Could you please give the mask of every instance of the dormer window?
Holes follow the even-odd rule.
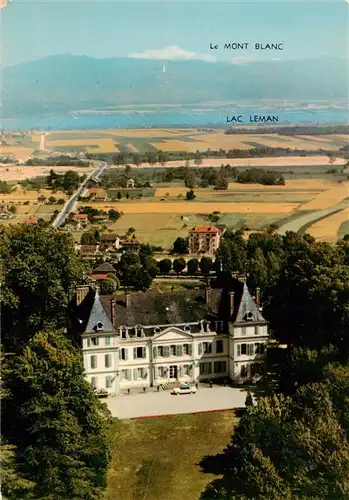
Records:
[[[246,313],[243,319],[246,321],[253,321],[253,316],[252,312],[247,312],[249,313]]]
[[[122,339],[126,339],[127,337],[127,328],[125,326],[121,326],[119,330],[120,331],[120,335]]]
[[[143,337],[143,329],[141,325],[138,325],[135,327],[135,331],[136,337]]]
[[[154,333],[156,334],[161,332],[161,329],[159,327],[155,327],[154,329]]]
[[[185,325],[184,327],[184,331],[189,332],[191,332],[191,327],[189,325]]]
[[[103,324],[102,322],[98,322],[95,328],[97,330],[95,331],[99,331],[103,330]]]

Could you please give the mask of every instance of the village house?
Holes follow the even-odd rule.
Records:
[[[75,214],[73,214],[71,218],[71,222],[76,225],[77,229],[80,229],[81,227],[85,227],[88,223],[89,222],[87,214],[83,214],[77,213]]]
[[[108,219],[108,214],[104,214],[106,215],[96,215],[92,216],[92,222],[99,223],[108,222],[109,218]]]
[[[130,238],[124,238],[120,240],[120,243],[122,250],[130,250],[136,252],[138,252],[140,250],[141,244],[139,240],[137,239],[135,235],[134,235]]]
[[[91,198],[91,200],[96,201],[107,201],[107,194],[105,190],[101,188],[91,188],[88,190],[88,194]]]
[[[92,244],[88,245],[76,245],[75,248],[78,252],[84,255],[95,255],[99,253],[100,252],[99,245],[97,244]]]
[[[230,276],[224,286],[216,287],[207,286],[205,290],[193,290],[184,292],[160,293],[153,291],[131,293],[127,291],[113,297],[100,296],[98,289],[84,285],[77,288],[76,301],[72,307],[70,328],[81,337],[83,360],[86,377],[93,387],[115,395],[127,389],[153,387],[169,388],[180,382],[193,383],[218,379],[230,379],[238,383],[255,380],[263,373],[265,348],[268,341],[268,325],[262,314],[259,302],[259,289],[256,290],[256,301],[253,300],[246,284]]]
[[[105,252],[118,250],[120,247],[120,239],[118,235],[114,233],[106,234],[108,233],[104,233],[100,235],[100,247],[101,251],[107,251]]]
[[[134,179],[131,178],[127,180],[126,185],[127,188],[133,188],[135,187],[135,183]]]
[[[213,255],[219,246],[220,238],[221,233],[219,229],[213,226],[197,226],[189,231],[189,253],[193,254],[198,253],[205,253]]]

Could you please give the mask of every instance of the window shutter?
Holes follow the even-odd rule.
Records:
[[[181,345],[177,345],[176,348],[176,355],[178,356],[182,356],[183,354],[183,346]]]
[[[87,347],[90,347],[91,342],[89,337],[88,339],[87,337]]]
[[[237,356],[240,356],[241,354],[241,345],[239,344],[237,344]]]
[[[201,355],[203,350],[203,346],[202,343],[199,343],[198,346],[198,351],[199,355]]]
[[[157,358],[157,348],[155,345],[153,348],[153,357],[154,359]]]
[[[133,359],[137,359],[137,348],[133,348]]]
[[[192,344],[189,344],[188,349],[188,353],[191,357],[192,355]]]
[[[146,358],[146,347],[143,347],[143,358]]]
[[[128,350],[126,347],[124,350],[125,356],[125,360],[129,359],[128,358]]]
[[[133,369],[133,380],[137,380],[137,369]]]
[[[164,357],[169,357],[170,353],[170,350],[169,346],[165,346],[163,347],[164,353]]]
[[[122,350],[123,349],[119,348],[119,359],[122,359]]]
[[[178,377],[182,377],[183,372],[182,367],[183,366],[179,366],[178,369]]]

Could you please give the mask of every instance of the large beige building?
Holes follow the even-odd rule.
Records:
[[[217,249],[219,245],[220,239],[220,233],[219,229],[213,226],[197,226],[189,231],[189,253],[208,253],[213,254]]]
[[[268,340],[268,324],[262,315],[259,303],[259,290],[256,291],[256,302],[252,298],[246,284],[231,278],[222,289],[208,286],[206,290],[170,293],[160,293],[152,291],[120,294],[114,297],[100,296],[98,292],[84,285],[77,289],[77,301],[71,326],[74,332],[81,335],[83,359],[86,377],[94,388],[104,390],[111,394],[117,394],[125,390],[140,387],[167,387],[168,383],[179,382],[192,383],[222,378],[242,382],[251,380],[263,373],[265,347]]]

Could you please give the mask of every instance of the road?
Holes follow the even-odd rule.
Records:
[[[301,215],[297,218],[286,223],[277,230],[277,233],[281,235],[285,235],[287,231],[297,232],[307,224],[314,223],[321,219],[331,215],[340,210],[344,209],[348,206],[348,202],[344,201],[327,209],[318,210],[307,214]]]
[[[98,166],[96,168],[86,179],[68,201],[67,201],[62,210],[57,216],[52,223],[52,227],[56,228],[62,225],[69,215],[72,212],[76,209],[76,205],[79,197],[82,193],[86,187],[87,183],[92,179],[90,178],[98,179],[103,171],[107,164],[104,162],[98,162]]]
[[[212,388],[199,388],[196,394],[181,395],[177,396],[171,394],[170,391],[150,392],[131,395],[121,395],[114,397],[108,397],[106,401],[108,407],[113,417],[123,419],[191,413],[213,411],[229,410],[244,407],[247,394],[247,390],[236,388],[215,386]]]

